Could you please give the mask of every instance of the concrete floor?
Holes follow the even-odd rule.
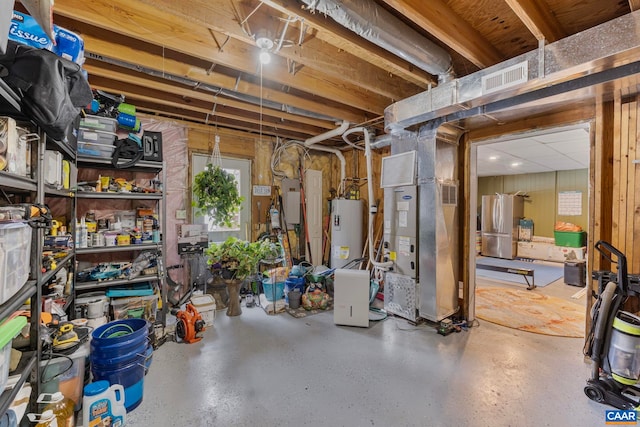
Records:
[[[127,426],[173,425],[190,426],[377,426],[603,426],[606,407],[588,400],[582,391],[590,371],[582,356],[583,339],[553,337],[523,332],[482,321],[470,330],[442,337],[429,325],[414,326],[399,318],[372,323],[368,329],[333,325],[332,311],[297,320],[285,312],[271,317],[260,308],[244,308],[241,317],[227,317],[224,311],[218,311],[215,322],[201,342],[194,344],[167,343],[154,353],[150,371],[146,377],[143,403],[128,416]],[[570,287],[564,294],[572,294],[580,288]]]

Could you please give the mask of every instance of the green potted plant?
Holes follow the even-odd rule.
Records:
[[[271,261],[280,256],[280,245],[267,240],[263,240],[251,243],[234,237],[229,237],[226,241],[219,243],[210,243],[205,252],[208,258],[208,262],[212,267],[213,270],[220,270],[223,278],[228,279],[243,280],[249,276],[257,272],[259,263],[264,260]]]
[[[281,255],[281,245],[265,240],[250,243],[230,236],[226,241],[219,243],[210,243],[205,252],[209,264],[214,272],[218,272],[226,281],[229,294],[229,306],[226,315],[233,316],[241,314],[239,302],[239,290],[243,280],[257,272],[261,261],[272,262]]]
[[[196,214],[211,217],[214,223],[228,227],[233,226],[232,221],[240,209],[240,205],[243,200],[239,193],[234,175],[226,171],[219,166],[215,166],[209,163],[204,170],[195,175],[194,181],[193,192],[196,198],[191,204],[197,208]]]

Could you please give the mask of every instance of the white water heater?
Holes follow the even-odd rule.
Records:
[[[362,257],[363,247],[363,203],[361,200],[341,199],[334,199],[331,203],[331,268],[341,268],[353,260]]]

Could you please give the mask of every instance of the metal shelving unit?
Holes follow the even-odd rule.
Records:
[[[139,276],[134,279],[122,279],[81,282],[75,282],[75,292],[80,293],[98,289],[104,289],[116,286],[145,282],[157,282],[161,291],[164,287],[165,274],[163,268],[166,251],[165,239],[163,237],[159,243],[148,243],[125,245],[79,248],[75,249],[76,260],[84,258],[88,255],[103,254],[118,254],[122,258],[126,258],[128,252],[132,253],[131,259],[135,258],[135,254],[144,251],[157,251],[159,255],[158,266],[158,273],[154,275]],[[76,218],[80,218],[85,212],[80,209],[83,200],[94,200],[131,201],[132,204],[138,201],[144,201],[157,203],[157,211],[159,215],[160,230],[165,236],[166,224],[166,201],[164,193],[121,192],[107,192],[77,191],[75,195],[76,213]],[[132,167],[121,169],[113,168],[111,159],[78,155],[77,160],[77,166],[79,170],[87,168],[107,171],[111,173],[130,172],[134,176],[138,173],[155,175],[162,183],[166,183],[166,173],[163,162],[139,161]],[[157,319],[164,321],[165,315],[164,311],[157,314]],[[166,307],[166,295],[162,294],[163,306]]]
[[[41,288],[44,276],[41,269],[42,260],[43,230],[37,228],[32,231],[30,277],[19,290],[0,306],[0,320],[4,320],[31,300],[30,309],[30,339],[29,350],[23,353],[17,369],[13,373],[19,373],[19,377],[12,388],[0,394],[0,415],[5,413],[19,392],[23,384],[29,379],[32,387],[32,395],[37,395],[40,389],[38,369],[41,351],[40,326],[39,328]],[[44,146],[42,142],[45,137],[44,132],[38,132],[41,140],[37,142],[37,150],[32,150],[37,154],[31,157],[31,177],[20,176],[4,171],[0,171],[0,188],[6,196],[11,197],[15,195],[35,203],[42,203],[44,199],[44,189],[41,174],[43,170],[42,165],[44,157]],[[19,122],[29,121],[21,111],[20,99],[16,93],[10,89],[4,81],[0,79],[0,115],[12,117]]]

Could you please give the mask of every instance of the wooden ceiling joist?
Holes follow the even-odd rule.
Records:
[[[257,59],[258,48],[230,38],[222,50],[217,49],[209,29],[191,24],[183,19],[158,10],[152,9],[141,3],[122,0],[113,0],[107,4],[97,0],[61,0],[56,3],[56,12],[61,15],[73,18],[136,39],[161,46],[199,58],[211,61],[248,74],[256,74],[259,67]],[[290,74],[284,60],[276,58],[269,66],[262,69],[262,78],[319,96],[331,99],[340,99],[344,104],[370,112],[380,114],[393,100],[366,90],[360,87],[307,68],[300,70],[295,76]]]
[[[419,0],[382,0],[388,5],[409,18],[415,23],[480,68],[484,68],[496,64],[504,59],[501,53],[480,34],[454,12],[441,0],[431,0],[427,1]]]
[[[506,2],[535,37],[538,40],[545,40],[549,43],[559,40],[567,36],[566,32],[562,28],[560,24],[548,8],[539,0],[505,0]]]
[[[437,83],[436,79],[428,73],[415,67],[415,66],[393,54],[359,37],[354,37],[354,33],[321,14],[313,14],[301,9],[301,4],[293,0],[261,0],[261,2],[282,13],[292,16],[300,17],[308,25],[319,32],[314,35],[321,40],[364,60],[373,65],[382,67],[391,73],[425,88],[430,84]]]
[[[115,71],[105,67],[98,67],[94,65],[90,61],[83,66],[91,75],[100,77],[125,84],[133,84],[142,87],[153,87],[161,91],[179,96],[185,99],[193,99],[210,103],[217,103],[222,106],[227,106],[256,113],[260,113],[260,106],[219,96],[213,93],[200,91],[167,83],[160,82],[128,73]],[[309,125],[321,128],[330,129],[335,127],[333,122],[320,120],[292,114],[263,107],[262,112],[286,122],[291,122]]]
[[[371,64],[358,57],[314,37],[306,37],[301,46],[284,47],[271,55],[283,57],[299,65],[321,71],[326,75],[353,83],[380,95],[397,100],[411,96],[423,90],[425,85],[418,86],[403,79],[395,78],[377,65],[371,68]],[[197,1],[179,2],[172,0],[138,0],[150,7],[157,8],[208,28],[216,32],[252,46],[256,45],[253,37],[242,30],[231,2],[218,3],[215,7],[209,2],[205,3]],[[265,6],[249,18],[247,22],[257,22],[251,29],[256,32],[261,29],[268,30],[273,40],[280,36],[279,30],[280,20],[264,12],[280,15],[280,13]],[[296,23],[288,26],[288,34],[297,33]],[[361,72],[366,69],[366,73]]]
[[[144,52],[125,45],[115,44],[84,32],[83,37],[91,53],[104,57],[138,65],[143,68],[185,77],[195,81],[230,90],[247,95],[256,96],[260,94],[260,86],[242,80],[239,82],[235,79],[224,74],[191,65],[187,63],[161,57],[148,52]],[[336,108],[328,103],[320,102],[264,87],[262,91],[264,99],[282,104],[284,109],[289,106],[313,112],[330,117],[334,117],[356,123],[365,120],[366,116],[353,110]]]

